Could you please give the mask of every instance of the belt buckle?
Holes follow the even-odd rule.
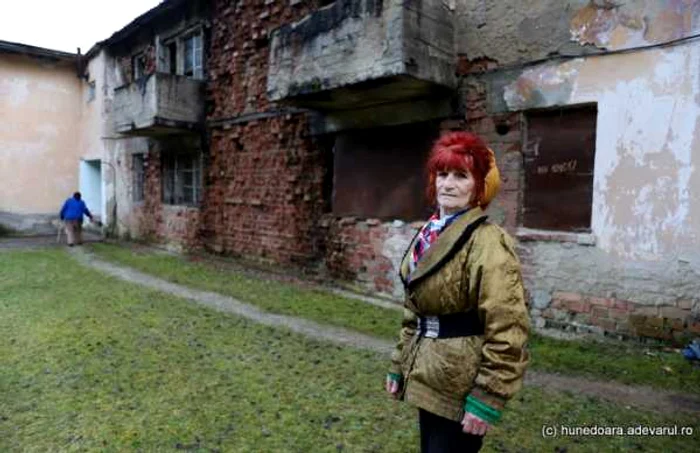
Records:
[[[439,338],[439,318],[436,316],[428,316],[424,318],[425,320],[425,330],[424,336],[427,338]]]

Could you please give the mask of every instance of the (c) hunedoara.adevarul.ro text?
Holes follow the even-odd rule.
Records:
[[[694,428],[690,426],[667,425],[661,426],[634,425],[624,426],[586,425],[574,425],[553,424],[542,426],[542,437],[548,438],[557,437],[575,437],[598,436],[691,436],[694,434]]]

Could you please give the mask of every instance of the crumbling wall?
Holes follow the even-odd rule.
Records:
[[[266,95],[270,33],[281,25],[297,21],[318,6],[319,2],[288,2],[284,1],[251,3],[217,0],[213,5],[210,57],[208,61],[210,107],[208,117],[210,129],[210,153],[204,198],[202,240],[206,248],[215,252],[237,255],[269,262],[309,264],[316,262],[321,251],[316,226],[326,204],[323,192],[324,175],[327,168],[323,151],[317,140],[311,137],[306,113],[293,110],[284,110],[269,101]]]
[[[457,0],[456,5],[457,18],[456,35],[457,52],[469,59],[489,58],[503,66],[549,58],[553,56],[580,56],[599,53],[605,50],[618,50],[661,43],[695,34],[700,28],[700,3],[680,0],[639,0],[628,2],[620,2],[604,0],[543,0],[537,1]]]
[[[203,239],[206,247],[216,252],[239,255],[271,262],[308,264],[318,256],[318,237],[315,226],[325,204],[322,189],[325,167],[322,153],[308,135],[308,125],[303,115],[283,115],[231,125],[212,131],[211,149],[204,215]]]
[[[650,337],[680,342],[698,332],[698,274],[700,270],[700,245],[696,222],[700,208],[694,172],[700,144],[700,83],[696,69],[700,63],[700,48],[690,40],[671,46],[606,55],[602,52],[659,44],[691,36],[699,27],[700,3],[676,1],[638,1],[616,6],[608,2],[496,2],[472,1],[460,3],[468,6],[473,27],[460,45],[461,105],[468,127],[490,141],[506,171],[506,186],[513,190],[511,217],[504,221],[520,239],[520,253],[536,325],[565,327],[617,335]],[[527,232],[520,230],[524,181],[522,167],[527,111],[596,104],[597,119],[591,235],[586,237],[558,232]]]

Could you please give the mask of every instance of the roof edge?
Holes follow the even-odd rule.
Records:
[[[13,42],[0,40],[0,53],[10,53],[28,56],[46,58],[64,61],[73,61],[77,58],[77,54],[24,44]]]
[[[187,0],[161,0],[161,3],[137,17],[125,26],[111,35],[109,38],[98,42],[89,49],[85,56],[88,60],[96,54],[103,48],[127,38],[142,27],[159,18],[163,14],[179,7],[187,2]]]

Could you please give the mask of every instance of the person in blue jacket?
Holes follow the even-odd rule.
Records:
[[[82,231],[83,215],[86,215],[92,221],[94,220],[84,201],[81,198],[80,192],[75,192],[72,197],[67,199],[64,203],[60,213],[60,219],[64,222],[68,245],[72,246],[77,243],[78,245],[82,244]]]

